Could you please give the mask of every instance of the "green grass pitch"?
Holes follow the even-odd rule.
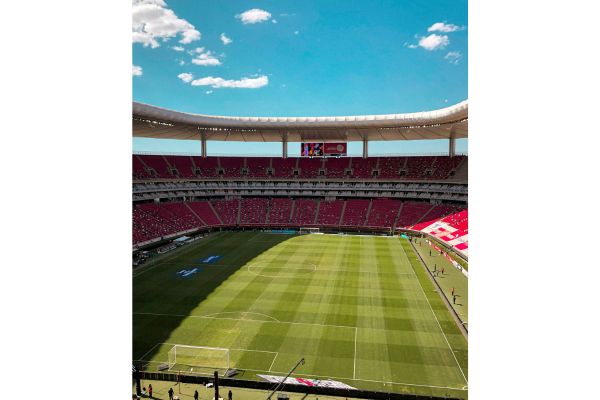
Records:
[[[460,397],[467,398],[467,341],[460,333],[408,241],[400,238],[341,235],[290,235],[255,232],[230,232],[215,234],[161,257],[133,274],[133,359],[147,361],[149,370],[168,360],[168,352],[174,344],[230,348],[230,366],[243,370],[242,379],[258,379],[255,374],[285,375],[301,357],[307,361],[292,376],[314,378],[331,378],[361,389]],[[200,260],[212,255],[222,256],[215,263],[205,264]],[[199,269],[185,278],[178,271]]]

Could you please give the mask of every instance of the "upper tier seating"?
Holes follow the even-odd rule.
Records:
[[[161,155],[146,155],[142,157],[144,162],[153,172],[151,176],[163,179],[175,178],[177,176],[172,174],[170,169],[163,156]]]
[[[365,159],[358,157],[351,157],[351,167],[353,170],[352,178],[361,179],[373,179],[372,171],[377,167],[378,159],[376,158],[369,158]]]
[[[234,179],[245,177],[267,179],[271,177],[282,179],[329,179],[356,180],[360,179],[395,180],[444,180],[450,178],[453,172],[466,160],[465,156],[448,157],[444,156],[394,157],[373,157],[365,159],[358,157],[324,158],[289,158],[285,159],[278,157],[216,157],[141,155],[133,155],[133,179],[183,179],[187,178]],[[319,174],[324,170],[324,176]],[[272,175],[268,173],[272,168]],[[298,169],[298,174],[293,173]],[[347,171],[352,171],[348,176]],[[221,170],[222,174],[217,173]]]
[[[325,177],[333,179],[341,179],[346,178],[345,171],[350,168],[350,158],[346,157],[342,158],[325,158],[324,169],[325,167],[326,171]]]
[[[301,158],[299,159],[300,177],[303,178],[315,178],[319,176],[319,171],[321,168],[322,162],[322,158]]]
[[[407,172],[406,177],[408,179],[428,179],[432,177],[426,175],[427,171],[433,169],[432,164],[436,157],[426,156],[420,157],[408,157],[406,165]]]
[[[170,164],[170,166],[176,169],[179,178],[194,178],[195,176],[194,171],[194,167],[190,156],[165,156],[166,161]]]
[[[248,176],[253,177],[264,178],[269,176],[267,170],[270,166],[270,157],[247,157],[246,160],[248,171]]]
[[[452,158],[448,157],[436,157],[436,158],[433,164],[433,173],[430,179],[446,179],[450,174],[452,170],[457,168],[465,158],[464,156],[456,156]]]
[[[133,155],[132,160],[132,166],[133,178],[136,179],[144,179],[148,178],[148,175],[144,165],[138,155]]]
[[[244,163],[244,157],[219,157],[219,161],[220,165],[223,170],[223,177],[228,178],[238,178],[242,176],[242,170]]]
[[[272,160],[272,165],[274,172],[274,177],[279,178],[290,178],[294,176],[293,172],[296,166],[298,158],[289,158],[285,159],[277,157],[273,157]]]
[[[379,178],[388,179],[399,179],[401,175],[400,174],[400,170],[404,168],[407,158],[403,157],[379,157]]]
[[[196,168],[197,174],[199,177],[210,178],[216,178],[217,174],[218,162],[217,157],[207,157],[205,158],[194,156],[193,155],[192,160]]]

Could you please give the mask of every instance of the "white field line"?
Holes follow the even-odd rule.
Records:
[[[260,323],[276,323],[285,324],[306,325],[326,327],[346,328],[351,329],[357,329],[353,326],[337,325],[328,324],[310,323],[297,322],[281,321],[265,321],[239,318],[219,317],[202,316],[190,315],[168,314],[160,313],[138,312],[133,312],[134,315],[152,315],[156,316],[179,317],[184,317],[212,319],[216,319],[253,322]]]
[[[270,366],[268,371],[271,372],[271,370],[273,366],[278,355],[278,352],[277,352]]]
[[[301,374],[299,373],[294,375],[310,377],[315,377],[323,379],[330,379],[353,380],[358,381],[380,383],[402,385],[407,386],[424,387],[442,389],[447,389],[461,391],[465,391],[469,389],[464,386],[461,388],[442,386],[409,383],[389,381],[372,380],[364,379],[355,379],[347,377],[341,377],[331,376],[323,377],[322,375],[306,374]],[[288,372],[272,371],[268,371],[277,374],[287,375]],[[247,371],[258,372],[265,372],[265,371],[250,369],[243,369]]]
[[[417,278],[422,293],[425,298],[434,317],[442,334],[459,369],[466,383],[468,384],[468,381],[460,365],[450,344],[445,334],[437,317],[421,284],[419,279]],[[401,246],[405,255],[407,258],[408,262],[412,265],[409,258],[404,249],[403,246]],[[419,263],[421,261],[417,260]]]
[[[145,360],[144,357],[150,353],[155,348],[160,345],[165,345],[176,346],[174,345],[182,346],[201,347],[199,346],[187,345],[178,343],[159,342],[153,346],[136,361],[141,361],[149,363],[163,363],[163,361],[155,361]],[[275,354],[275,358],[278,354],[278,352],[269,351],[261,350],[243,349],[233,348],[227,348],[224,350],[235,351],[240,351],[253,352],[266,353]]]
[[[354,356],[354,362],[353,375],[353,379],[355,379],[356,373],[356,364],[357,346],[357,336],[358,328],[355,328],[355,337]]]
[[[280,271],[284,271],[286,270],[291,272],[304,273],[313,273],[317,271],[317,266],[314,264],[307,264],[312,265],[313,269],[306,268],[302,267],[298,268],[280,268]],[[247,265],[247,271],[252,274],[258,276],[273,278],[296,278],[296,276],[291,277],[287,276],[271,275],[267,275],[255,272],[250,269],[253,267],[261,267],[254,265]]]
[[[147,355],[154,349],[158,346],[162,344],[163,343],[158,343],[153,346],[145,353],[139,358],[139,361],[145,361],[144,358]]]
[[[308,268],[301,267],[297,268],[282,267],[280,270],[287,270],[291,271],[304,270],[307,272],[355,272],[361,274],[379,274],[377,275],[392,274],[406,276],[415,276],[414,272],[399,273],[391,272],[369,271],[348,269],[346,268],[319,268],[316,264],[312,263],[308,263],[309,266],[312,267],[312,271]],[[268,277],[282,277],[275,275],[267,275],[261,274],[251,270],[251,268],[272,268],[276,266],[265,263],[258,262],[246,266],[247,271],[254,275]],[[284,278],[287,276],[283,276]]]
[[[210,314],[203,316],[209,318],[211,317],[222,314],[250,314],[263,316],[271,319],[275,322],[281,322],[281,321],[274,317],[270,316],[271,315],[255,312],[250,312],[240,311],[238,312],[219,312],[211,314]],[[245,319],[240,319],[243,320],[247,320]]]

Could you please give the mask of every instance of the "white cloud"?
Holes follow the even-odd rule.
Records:
[[[463,27],[452,24],[447,24],[443,22],[437,22],[428,28],[428,32],[441,32],[448,33],[463,30],[465,29],[464,25]]]
[[[228,44],[232,43],[232,39],[231,39],[224,34],[226,33],[221,33],[220,38],[224,45],[228,45]]]
[[[132,75],[135,76],[141,76],[143,74],[143,70],[142,67],[134,65],[132,65]]]
[[[243,24],[254,24],[263,22],[267,21],[271,18],[271,14],[263,9],[251,9],[244,12],[240,14],[236,15],[236,18],[240,19]]]
[[[444,58],[444,59],[448,60],[451,64],[453,64],[457,65],[460,61],[462,59],[462,55],[460,52],[456,51],[450,51],[452,52],[448,52]]]
[[[204,52],[205,50],[205,48],[203,47],[199,47],[188,51],[187,53],[193,56],[195,54],[200,54]]]
[[[160,47],[159,40],[166,41],[178,35],[182,35],[179,43],[186,44],[200,39],[201,35],[192,24],[185,20],[178,17],[166,4],[163,0],[133,0],[132,13],[132,43],[141,43],[145,47],[149,46],[153,48]]]
[[[213,90],[209,90],[204,92],[206,93],[204,94],[212,94],[213,92]]]
[[[450,43],[449,39],[447,35],[442,35],[432,34],[425,37],[420,38],[418,45],[426,50],[430,51],[442,49],[446,47]]]
[[[183,60],[179,60],[179,65],[181,66],[185,65],[185,61]]]
[[[184,50],[185,49],[181,46],[173,46],[172,49],[179,52],[183,52]]]
[[[187,83],[191,82],[193,78],[193,75],[190,73],[182,73],[178,75],[178,79],[179,78],[183,81]]]
[[[216,66],[221,65],[221,63],[219,59],[218,59],[213,55],[212,55],[211,51],[204,52],[200,51],[201,55],[200,53],[196,58],[192,59],[192,63],[203,66]],[[203,48],[199,48],[195,50],[203,49]]]
[[[244,88],[253,89],[260,88],[264,86],[268,85],[268,77],[264,75],[256,78],[249,78],[245,77],[238,80],[226,80],[220,77],[214,77],[210,76],[194,80],[191,83],[192,86],[210,86],[213,88]]]
[[[298,35],[299,33],[299,31],[294,31],[294,35]]]
[[[273,19],[272,22],[273,24],[277,24],[277,20],[275,19]]]

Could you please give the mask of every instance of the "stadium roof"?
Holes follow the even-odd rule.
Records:
[[[204,115],[179,112],[133,101],[132,113],[133,119],[133,137],[140,137],[170,139],[199,140],[204,133],[206,140],[260,142],[281,142],[286,135],[289,142],[315,141],[324,142],[349,141],[361,141],[365,139],[370,141],[448,139],[452,136],[457,139],[468,137],[468,100],[440,110],[398,114],[322,117],[241,117]]]

